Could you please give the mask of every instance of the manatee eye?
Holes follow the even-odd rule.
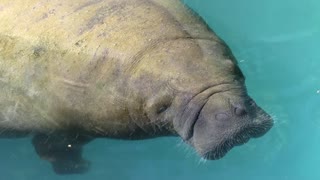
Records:
[[[170,105],[168,104],[162,104],[164,105],[160,106],[161,107],[157,109],[157,114],[160,114],[164,112],[168,109]]]
[[[165,92],[167,94],[158,94],[149,99],[146,105],[146,109],[149,113],[149,115],[150,117],[161,114],[162,113],[166,111],[172,104],[173,96]]]

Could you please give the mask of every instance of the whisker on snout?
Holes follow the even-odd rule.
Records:
[[[195,155],[197,155],[197,154],[194,150],[193,148],[186,144],[184,140],[180,140],[177,144],[176,147],[180,149],[185,153],[182,154],[184,154],[186,158],[190,158]]]
[[[201,157],[198,161],[198,165],[204,164],[207,163],[207,157]]]

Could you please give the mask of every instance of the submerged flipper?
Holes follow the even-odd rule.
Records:
[[[38,134],[33,137],[32,142],[38,155],[43,159],[47,160],[51,163],[54,170],[58,174],[75,174],[84,173],[88,170],[90,166],[90,162],[82,158],[82,149],[83,145],[93,140],[89,137],[74,135],[57,134],[48,135],[42,134]]]

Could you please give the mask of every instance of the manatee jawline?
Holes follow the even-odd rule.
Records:
[[[215,147],[214,150],[211,150],[205,153],[202,154],[203,158],[210,160],[216,160],[221,158],[225,156],[229,150],[230,151],[234,146],[239,146],[244,144],[248,142],[250,140],[251,136],[249,132],[249,127],[245,128],[232,137],[228,138]],[[252,128],[251,126],[250,128]]]

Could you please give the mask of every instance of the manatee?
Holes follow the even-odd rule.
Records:
[[[26,0],[22,3],[17,1],[1,0],[0,8],[0,138],[18,138],[31,136],[36,153],[43,159],[50,162],[55,172],[59,174],[85,173],[89,168],[91,163],[82,157],[83,146],[96,138],[109,138],[134,140],[167,136],[178,136],[193,148],[202,158],[213,160],[222,158],[232,147],[246,143],[249,139],[259,137],[266,133],[273,126],[273,119],[248,95],[245,85],[245,77],[239,68],[236,60],[227,44],[218,37],[198,15],[178,0],[38,0]]]

